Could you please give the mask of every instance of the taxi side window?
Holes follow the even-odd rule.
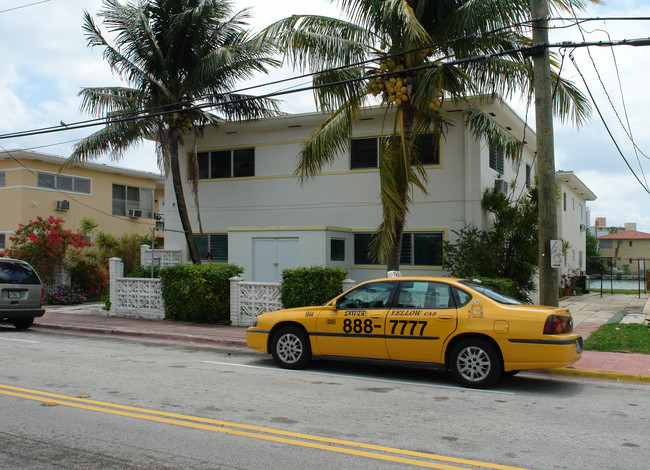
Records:
[[[347,294],[338,301],[338,309],[356,309],[379,308],[385,308],[392,292],[395,284],[394,282],[380,282],[361,286]]]
[[[424,281],[407,281],[401,283],[399,294],[397,296],[397,308],[434,309],[453,308],[454,305],[449,288],[446,284]]]
[[[452,287],[454,298],[456,302],[457,307],[459,308],[469,303],[472,298],[472,296],[468,293],[456,287]]]

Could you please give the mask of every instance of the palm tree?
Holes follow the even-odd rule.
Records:
[[[98,158],[108,153],[114,159],[121,159],[124,151],[148,138],[155,139],[159,166],[171,175],[179,215],[193,264],[201,263],[194,239],[185,201],[179,161],[178,148],[186,136],[200,137],[205,125],[217,125],[220,119],[254,119],[278,114],[277,102],[267,99],[250,100],[250,96],[229,92],[239,80],[250,78],[255,72],[267,72],[267,67],[279,65],[269,44],[253,40],[246,29],[249,15],[246,9],[234,13],[228,0],[145,0],[123,4],[116,0],[104,0],[99,14],[109,33],[114,35],[114,46],[109,43],[89,13],[85,11],[83,28],[90,47],[103,47],[105,59],[113,71],[128,83],[127,87],[83,88],[79,94],[82,98],[81,109],[97,116],[106,116],[106,127],[77,143],[67,163]],[[197,194],[198,170],[196,151],[189,158],[189,175],[197,209],[197,220],[202,233]],[[219,116],[205,110],[216,106]]]
[[[314,177],[348,145],[354,123],[359,119],[362,107],[376,101],[394,112],[394,122],[383,125],[390,130],[383,142],[379,167],[383,220],[372,238],[371,253],[378,261],[386,263],[389,271],[399,269],[402,236],[413,189],[418,188],[426,194],[427,175],[418,158],[417,136],[429,131],[439,138],[449,124],[439,112],[443,98],[465,101],[464,121],[474,134],[500,146],[509,158],[517,159],[524,145],[469,102],[468,96],[480,94],[498,94],[508,99],[517,89],[531,98],[532,61],[520,51],[530,44],[524,24],[529,18],[529,0],[338,0],[343,12],[350,20],[318,16],[295,15],[275,23],[262,31],[261,40],[274,40],[296,68],[320,72],[315,76],[317,107],[330,115],[301,149],[296,173],[302,181]],[[556,77],[555,111],[561,116],[581,123],[590,112],[584,96],[569,82]],[[550,0],[556,8],[571,6],[584,7],[584,3],[593,0]],[[485,56],[480,60],[470,60],[475,56]]]

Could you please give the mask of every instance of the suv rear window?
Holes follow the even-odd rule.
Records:
[[[7,262],[2,262],[0,259],[0,283],[19,284],[40,284],[40,279],[34,270],[28,265],[23,263]]]

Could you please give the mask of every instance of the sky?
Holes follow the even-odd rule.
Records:
[[[587,95],[589,90],[604,120],[604,125],[595,107],[588,122],[580,128],[555,120],[555,170],[572,171],[598,197],[588,204],[592,225],[595,217],[606,217],[608,226],[622,226],[627,222],[637,223],[637,230],[650,233],[650,195],[643,186],[650,187],[650,79],[650,47],[616,46],[566,49],[561,75],[572,81]],[[85,87],[120,86],[124,85],[103,60],[101,49],[87,47],[81,26],[84,9],[94,15],[101,9],[101,0],[0,0],[0,135],[85,120],[93,117],[80,112],[79,90]],[[650,37],[650,22],[637,19],[650,16],[650,3],[646,0],[610,0],[608,5],[594,5],[577,16],[599,18],[624,17],[629,21],[602,20],[582,23],[586,42],[646,38]],[[249,21],[255,30],[292,14],[340,15],[336,3],[328,0],[238,0],[233,3],[236,9],[250,7],[252,16]],[[18,138],[0,139],[0,150],[25,149],[60,156],[69,156],[73,143],[98,129],[90,128]],[[122,160],[114,162],[105,157],[97,162],[145,171],[158,172],[153,143],[146,143],[127,152]],[[315,109],[311,93],[287,95],[281,109],[290,113],[310,112]],[[583,42],[582,36],[576,26],[549,30],[550,43],[566,41]],[[534,129],[534,106],[528,109],[516,96],[509,103]],[[282,69],[255,80],[255,84],[292,76],[292,70]],[[552,22],[556,25],[570,26],[568,22]],[[269,92],[273,88],[262,88],[258,92]],[[279,84],[273,90],[287,87]]]

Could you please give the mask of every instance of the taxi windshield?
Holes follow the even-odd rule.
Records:
[[[484,295],[497,302],[503,304],[512,305],[516,305],[525,304],[521,300],[517,299],[506,294],[491,286],[486,285],[476,281],[462,280],[461,279],[460,283]]]

